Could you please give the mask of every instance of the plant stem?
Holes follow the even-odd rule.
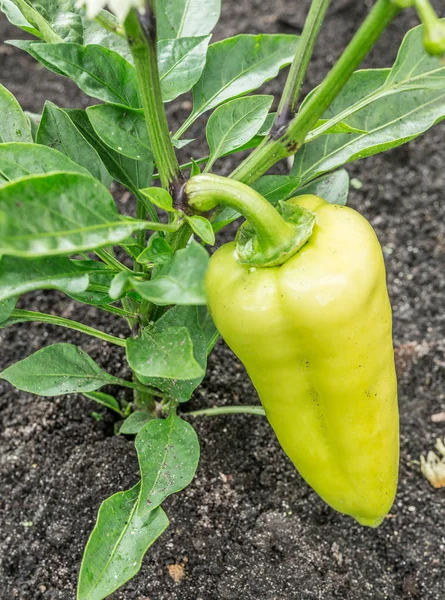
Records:
[[[152,395],[160,395],[160,392],[156,388],[152,388],[144,385],[138,382],[133,382],[126,380],[118,378],[114,378],[114,382],[119,385],[144,393],[148,393]]]
[[[94,251],[97,256],[107,265],[115,270],[128,272],[133,273],[133,271],[125,265],[118,260],[107,251],[103,248],[99,248]]]
[[[126,39],[125,33],[123,29],[111,16],[107,11],[102,10],[97,15],[94,20],[100,25],[108,31]]]
[[[264,409],[260,406],[224,406],[220,407],[215,407],[193,411],[184,414],[188,416],[198,417],[199,416],[215,416],[231,414],[252,414],[260,416],[266,416]]]
[[[291,66],[272,129],[271,137],[279,133],[282,127],[286,127],[296,111],[302,86],[319,32],[331,0],[313,0],[300,38],[295,57]]]
[[[234,209],[242,214],[254,228],[261,247],[264,251],[268,248],[275,247],[288,240],[293,241],[295,227],[285,221],[271,204],[257,192],[251,188],[239,182],[212,174],[202,174],[194,177],[188,181],[185,187],[185,193],[190,207],[200,212],[208,212],[221,203]]]
[[[127,319],[133,319],[137,318],[137,315],[131,312],[112,305],[100,305],[96,307],[105,312],[106,312],[117,315],[123,317]]]
[[[170,137],[169,129],[162,99],[157,60],[156,33],[155,17],[151,1],[146,4],[146,11],[144,15],[138,13],[135,9],[131,10],[125,22],[124,26],[136,68],[146,123],[157,167],[161,177],[162,186],[171,191],[175,190],[182,178],[180,169]]]
[[[125,340],[80,323],[61,317],[38,312],[16,309],[11,313],[11,318],[19,319],[24,322],[42,322],[56,325],[78,331],[85,334],[98,338],[118,346],[125,347]]]
[[[289,124],[285,132],[278,138],[273,140],[265,139],[251,155],[231,174],[232,178],[247,184],[253,183],[271,167],[282,159],[295,153],[303,144],[306,136],[347,83],[352,74],[375,44],[385,29],[401,9],[389,0],[377,0],[370,13],[341,56],[322,83],[304,104],[299,112]]]
[[[159,222],[159,218],[155,208],[151,203],[144,203],[143,196],[143,195],[136,191],[135,196],[136,194],[137,204],[137,214],[139,214],[138,207],[141,203],[144,206],[146,211],[147,211],[152,222]],[[160,177],[157,173],[158,178]],[[145,219],[145,216],[142,218]],[[155,178],[154,176],[153,179]]]

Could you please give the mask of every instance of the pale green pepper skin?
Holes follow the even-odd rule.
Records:
[[[292,200],[317,214],[317,223],[310,239],[300,251],[280,267],[252,269],[237,263],[235,243],[224,244],[212,257],[206,280],[209,308],[216,325],[225,341],[243,363],[259,395],[269,420],[283,449],[306,481],[334,509],[352,516],[361,524],[376,527],[382,522],[393,502],[397,485],[399,449],[399,426],[396,379],[392,341],[392,319],[381,247],[370,224],[353,209],[328,203],[314,196],[303,196]]]

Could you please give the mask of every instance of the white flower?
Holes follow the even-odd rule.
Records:
[[[78,7],[85,6],[89,18],[95,18],[101,9],[108,5],[108,8],[118,17],[119,21],[123,22],[132,7],[141,8],[144,6],[144,0],[78,0],[77,3]]]
[[[422,454],[421,458],[421,470],[424,475],[433,486],[433,487],[438,488],[445,487],[445,437],[444,441],[437,439],[435,447],[442,456],[442,458],[431,451],[428,454],[426,459]]]

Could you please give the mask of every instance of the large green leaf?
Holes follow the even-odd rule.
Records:
[[[163,40],[158,43],[158,60],[162,95],[164,102],[172,101],[180,95],[190,90],[200,78],[206,62],[206,57],[210,36],[202,36],[167,40]]]
[[[190,380],[178,380],[144,377],[138,374],[140,381],[161,390],[170,397],[180,402],[184,402],[189,400],[193,392],[203,380],[207,364],[207,341],[206,336],[202,328],[201,311],[206,307],[188,306],[176,306],[171,309],[156,322],[157,331],[167,331],[171,328],[180,326],[187,329],[193,345],[193,353],[195,360],[201,367],[202,374],[194,379]],[[206,333],[210,330],[206,327]]]
[[[0,253],[28,257],[48,256],[59,254],[70,254],[120,242],[126,239],[133,231],[145,229],[145,222],[122,217],[116,209],[113,198],[107,189],[89,175],[70,173],[57,173],[42,176],[36,175],[11,182],[0,188]]]
[[[322,198],[330,204],[335,204],[346,205],[348,199],[350,183],[349,182],[349,174],[345,169],[341,169],[334,172],[326,174],[312,181],[305,186],[300,188],[296,191],[296,195],[313,194]]]
[[[0,373],[0,378],[8,381],[18,389],[38,395],[50,397],[65,394],[94,391],[105,385],[116,382],[116,378],[103,371],[88,354],[81,349],[71,344],[59,343],[41,349],[23,360],[12,365]]]
[[[206,35],[211,32],[218,21],[221,9],[221,0],[207,0],[204,2],[201,0],[156,0],[157,30],[158,40],[191,37],[196,37]]]
[[[193,111],[187,122],[192,122],[202,113],[215,107],[229,99],[245,94],[259,87],[266,81],[277,75],[280,69],[292,61],[298,40],[296,36],[279,34],[269,35],[241,35],[218,42],[209,46],[206,64],[201,77],[193,89]]]
[[[156,508],[170,495],[178,492],[185,488],[193,480],[199,461],[199,442],[195,431],[191,425],[172,413],[167,419],[155,419],[146,424],[136,437],[135,444],[138,457],[141,475],[141,496],[145,502],[152,510]]]
[[[49,68],[70,78],[76,83],[83,92],[90,96],[104,101],[137,108],[141,107],[141,102],[139,96],[136,71],[134,67],[117,53],[103,46],[93,45],[84,46],[73,43],[51,44],[34,43],[31,47],[33,54]]]
[[[176,326],[165,328],[156,324],[152,327],[146,327],[139,338],[126,338],[127,358],[128,362],[135,373],[145,377],[157,377],[171,379],[191,380],[204,375],[204,371],[194,358],[193,345],[188,329],[183,326]]]
[[[0,85],[0,111],[1,115],[0,124],[0,142],[33,142],[30,124],[15,97],[4,86]]]
[[[78,130],[64,111],[52,103],[47,101],[45,105],[37,135],[37,143],[46,146],[53,148],[58,150],[89,171],[94,177],[100,181],[107,187],[111,184],[111,178],[96,150],[92,147],[82,134]]]
[[[110,174],[114,179],[134,192],[150,185],[153,172],[153,162],[134,160],[114,151],[101,141],[95,132],[84,110],[67,110],[66,112],[76,127],[93,147],[95,148]]]
[[[103,600],[129,580],[140,570],[142,559],[149,548],[169,525],[168,518],[160,506],[154,511],[146,504],[141,496],[141,486],[139,482],[134,488],[125,492],[118,492],[103,502],[99,510],[97,521],[86,546],[78,582],[77,600]]]
[[[87,170],[74,162],[64,154],[54,149],[41,145],[30,143],[19,143],[10,143],[0,144],[0,179],[6,182],[32,175],[44,174],[63,171],[87,174]]]
[[[204,278],[208,263],[208,255],[205,249],[193,240],[186,249],[177,251],[171,259],[155,269],[151,280],[143,282],[133,279],[131,283],[136,291],[144,298],[160,306],[173,304],[186,305],[199,305],[206,304],[206,296],[204,286]]]
[[[206,167],[208,171],[215,161],[219,158],[242,146],[252,139],[259,131],[265,120],[273,100],[273,96],[258,95],[238,98],[227,102],[216,109],[209,119],[206,128],[206,135],[210,151],[210,160]]]
[[[127,108],[120,105],[104,104],[91,107],[87,109],[87,115],[98,137],[110,148],[115,152],[122,154],[127,157],[140,161],[153,161],[153,155],[146,123],[142,112],[137,110]]]
[[[72,261],[64,257],[55,257],[31,259],[26,259],[10,256],[4,256],[0,262],[0,301],[18,295],[40,289],[54,289],[69,293],[83,292],[87,289],[89,282],[88,272],[83,266],[83,261]]]
[[[326,122],[308,135],[306,143],[296,155],[292,172],[303,184],[323,173],[334,169],[346,163],[390,149],[413,139],[445,117],[445,65],[437,58],[429,56],[424,50],[422,38],[423,28],[418,26],[407,34],[402,44],[396,61],[391,70],[384,69],[357,71],[325,114]],[[338,122],[345,122],[351,126],[364,130],[368,133],[337,134],[318,137]]]

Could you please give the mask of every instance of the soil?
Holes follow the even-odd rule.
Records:
[[[419,456],[433,447],[436,437],[445,435],[445,423],[432,422],[431,415],[445,411],[445,206],[443,199],[445,184],[444,123],[408,145],[346,168],[361,183],[351,193],[350,204],[358,209],[373,223],[385,250],[390,294],[394,311],[394,336],[399,374],[401,421],[401,478],[396,502],[384,524],[377,530],[365,529],[327,507],[300,477],[281,450],[264,418],[253,416],[225,416],[193,421],[201,440],[202,456],[197,476],[188,489],[164,503],[172,525],[147,554],[140,575],[111,597],[115,600],[361,600],[445,600],[445,489],[435,491],[419,472]],[[84,547],[102,500],[118,490],[130,488],[137,480],[138,468],[132,441],[113,435],[114,416],[78,395],[53,399],[41,398],[18,392],[5,382],[0,382],[1,435],[0,558],[0,600],[74,600],[76,580]],[[24,36],[0,20],[2,80],[27,110],[39,113],[46,98],[62,106],[85,106],[88,101],[66,80],[46,72],[26,55],[2,42]],[[243,32],[300,32],[309,2],[286,0],[223,0],[223,16],[215,32],[216,39]],[[80,345],[110,372],[123,377],[129,376],[122,352],[87,337],[45,325],[22,325],[0,332],[0,370],[45,345],[66,340]],[[221,341],[210,359],[209,375],[190,403],[190,408],[228,404],[253,404],[259,401],[243,367]],[[368,10],[365,2],[335,0],[316,52],[307,87],[318,83]],[[117,319],[66,299],[59,293],[30,294],[23,303],[30,308],[81,319],[84,323],[123,334],[126,327]],[[413,12],[407,11],[390,28],[365,64],[372,67],[391,65],[405,30],[417,23]],[[173,129],[187,112],[189,98],[169,109]],[[279,93],[283,75],[265,87],[268,93]],[[226,160],[221,172],[227,172],[233,164]],[[103,415],[101,422],[92,417],[93,410]],[[202,124],[194,132],[203,137]]]

